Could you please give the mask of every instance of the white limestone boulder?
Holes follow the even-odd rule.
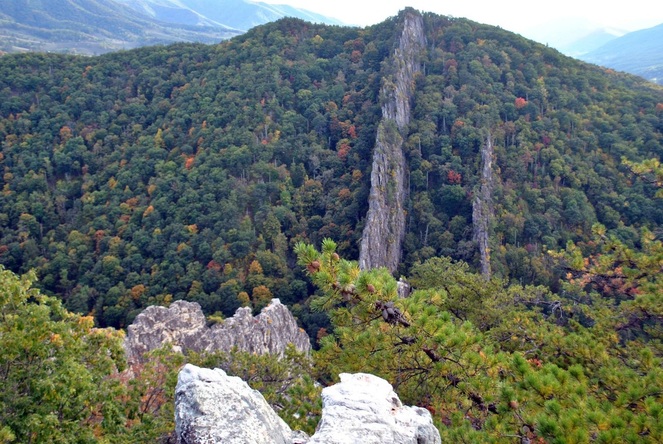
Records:
[[[307,444],[436,444],[442,443],[439,432],[435,427],[429,412],[424,408],[404,406],[390,384],[385,380],[370,374],[359,373],[349,374],[340,374],[341,383],[323,389],[322,396],[323,405],[322,416],[315,433]]]
[[[217,443],[232,444],[290,444],[294,441],[292,432],[285,422],[272,410],[262,395],[239,378],[229,376],[221,369],[207,369],[188,364],[179,373],[175,396],[175,415],[177,444],[213,444]]]

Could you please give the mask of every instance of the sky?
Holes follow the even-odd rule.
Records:
[[[287,4],[338,19],[349,25],[365,26],[381,22],[388,17],[395,15],[407,5],[416,9],[456,17],[464,17],[481,23],[499,26],[510,31],[516,32],[526,37],[541,41],[549,25],[561,29],[572,24],[592,23],[585,26],[594,28],[605,27],[615,28],[628,32],[651,27],[663,23],[663,0],[548,0],[544,2],[531,0],[448,0],[444,1],[426,0],[379,0],[375,1],[359,0],[262,0],[268,3]]]

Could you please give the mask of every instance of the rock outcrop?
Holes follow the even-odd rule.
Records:
[[[188,364],[179,372],[175,395],[175,415],[177,444],[210,444],[214,443],[235,444],[293,444],[293,433],[285,422],[273,411],[260,393],[250,388],[247,383],[236,377],[229,376],[222,370],[201,368]]]
[[[169,308],[157,306],[149,307],[139,314],[127,329],[125,347],[129,361],[140,361],[142,355],[167,343],[171,344],[175,350],[200,352],[229,351],[236,347],[241,350],[259,354],[283,355],[288,344],[293,344],[297,350],[308,353],[311,348],[309,336],[298,326],[294,317],[285,305],[281,304],[278,299],[274,299],[258,316],[252,316],[250,308],[239,308],[234,316],[212,326],[208,327],[204,316],[199,304],[185,301],[175,301]]]
[[[399,398],[388,382],[373,375],[360,373],[358,374],[340,374],[341,383],[323,389],[322,395],[323,405],[322,418],[308,444],[349,444],[353,443],[374,444],[432,444],[441,442],[439,431],[434,427],[430,413],[424,408],[403,406]]]
[[[475,195],[473,202],[473,237],[479,248],[481,268],[481,273],[484,278],[489,279],[491,275],[490,253],[489,242],[489,228],[491,223],[493,210],[492,205],[493,175],[492,164],[494,152],[491,136],[489,134],[481,151],[482,159],[482,172],[480,189]]]
[[[402,246],[405,233],[405,203],[407,196],[407,170],[402,145],[410,118],[410,103],[413,93],[415,76],[421,69],[421,55],[426,45],[423,20],[420,14],[413,10],[409,9],[404,12],[404,26],[398,47],[390,60],[393,70],[392,74],[384,77],[381,91],[382,109],[382,119],[378,127],[371,174],[371,189],[369,197],[369,208],[360,248],[359,263],[361,270],[385,266],[393,273],[400,263]]]
[[[397,291],[399,298],[405,298],[409,297],[412,292],[412,288],[410,284],[405,280],[402,277],[398,279],[397,286]]]
[[[323,390],[323,405],[322,418],[315,433],[310,439],[301,432],[293,432],[271,409],[261,394],[252,389],[237,377],[231,377],[221,370],[204,369],[188,364],[180,372],[176,389],[175,404],[176,436],[178,444],[236,443],[341,444],[359,443],[366,444],[437,444],[441,442],[439,433],[434,426],[429,412],[423,408],[403,406],[390,384],[378,377],[368,374],[340,374],[341,382]]]

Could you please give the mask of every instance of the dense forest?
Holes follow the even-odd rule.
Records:
[[[2,176],[0,262],[15,273],[36,269],[42,291],[60,296],[71,311],[94,314],[101,326],[124,327],[146,305],[184,298],[201,303],[206,312],[230,315],[247,300],[259,307],[270,294],[291,305],[308,297],[307,283],[295,266],[291,248],[300,239],[318,245],[325,236],[338,241],[340,254],[356,259],[367,206],[372,148],[380,115],[380,80],[398,33],[395,18],[367,29],[323,26],[287,19],[256,28],[242,36],[214,46],[187,44],[145,48],[92,58],[39,54],[8,55],[0,58],[0,123]],[[638,247],[642,226],[655,231],[663,221],[663,203],[653,198],[655,186],[636,178],[620,158],[636,161],[662,156],[663,92],[634,77],[603,71],[505,31],[465,20],[425,15],[428,47],[423,75],[417,79],[412,121],[406,143],[410,188],[407,229],[401,273],[406,276],[415,262],[442,255],[477,265],[477,249],[472,237],[472,197],[480,183],[481,147],[490,136],[495,149],[494,218],[491,227],[492,268],[497,275],[517,282],[547,284],[556,289],[559,276],[546,261],[546,251],[564,248],[568,242],[588,243],[593,223],[599,222],[626,244]]]
[[[366,29],[317,25],[286,18],[217,45],[183,44],[151,47],[90,58],[37,53],[0,56],[0,181],[0,266],[16,274],[34,273],[24,287],[62,300],[63,308],[44,296],[59,311],[78,313],[99,327],[125,328],[144,307],[183,299],[198,302],[208,315],[229,316],[242,304],[258,310],[274,297],[291,306],[319,348],[314,378],[325,383],[360,363],[396,385],[403,399],[429,408],[448,439],[474,441],[583,442],[656,441],[663,436],[661,349],[661,293],[663,199],[659,198],[663,177],[659,161],[663,154],[663,89],[638,78],[589,65],[504,30],[462,19],[423,13],[427,44],[420,73],[415,79],[412,115],[405,139],[409,192],[403,260],[395,276],[381,270],[359,271],[355,263],[368,208],[372,154],[381,113],[381,87],[403,23],[401,15]],[[489,194],[488,247],[492,276],[480,276],[481,256],[473,231],[473,201],[478,192]],[[482,152],[487,143],[493,148],[493,178],[488,189],[482,177]],[[405,276],[417,290],[410,299],[397,300],[395,278]],[[416,365],[409,369],[390,366],[396,358]]]

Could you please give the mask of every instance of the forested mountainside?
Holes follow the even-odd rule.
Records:
[[[388,62],[400,34],[401,21],[396,17],[366,29],[317,25],[286,18],[217,45],[185,44],[139,49],[89,58],[49,54],[6,55],[0,58],[0,124],[2,177],[0,263],[16,273],[36,269],[42,291],[61,296],[69,310],[93,314],[101,326],[125,327],[144,306],[181,299],[200,302],[206,312],[231,315],[238,306],[251,302],[258,309],[274,296],[289,304],[303,303],[309,293],[304,275],[296,268],[291,247],[300,240],[319,245],[324,237],[337,241],[339,254],[356,260],[368,206],[372,152],[381,115],[380,82],[393,68]],[[492,273],[517,282],[545,284],[556,290],[561,271],[551,266],[547,252],[574,243],[591,253],[592,225],[598,222],[628,246],[639,247],[641,228],[656,232],[663,221],[663,201],[654,198],[655,185],[639,179],[621,160],[639,161],[662,156],[663,91],[639,79],[589,66],[507,31],[461,19],[423,14],[427,45],[415,83],[411,118],[403,143],[409,173],[406,228],[399,274],[407,275],[413,264],[441,254],[479,267],[480,257],[473,230],[472,202],[482,183],[482,150],[489,140],[493,146],[493,178],[488,226]]]
[[[444,442],[661,442],[663,438],[663,278],[661,133],[663,129],[663,91],[644,80],[591,66],[497,28],[407,9],[388,21],[366,29],[320,26],[287,18],[215,46],[180,44],[87,58],[27,53],[0,57],[0,120],[2,183],[0,198],[0,369],[0,442],[167,442],[174,429],[173,399],[177,372],[184,362],[225,369],[261,390],[288,425],[313,433],[320,416],[319,388],[336,381],[340,372],[370,372],[387,380],[405,403],[427,408]],[[260,310],[274,295],[292,307],[316,345],[310,357],[287,349],[282,359],[238,351],[229,354],[181,353],[168,344],[147,354],[142,365],[125,361],[122,332],[101,326],[126,327],[143,307],[183,299],[200,303],[210,323],[220,323],[240,305]],[[403,206],[394,241],[404,224],[401,260],[396,270],[357,263],[365,238],[368,204],[375,197]],[[401,298],[401,273],[411,285],[411,294]],[[392,216],[376,210],[378,223]]]

